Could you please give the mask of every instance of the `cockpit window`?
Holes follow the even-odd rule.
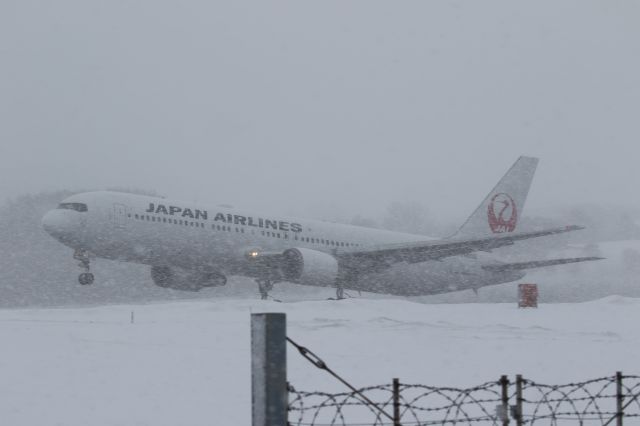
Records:
[[[82,203],[62,203],[57,207],[60,209],[65,209],[74,210],[80,212],[87,212],[88,210],[87,205]]]

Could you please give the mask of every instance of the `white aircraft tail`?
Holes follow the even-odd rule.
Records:
[[[538,162],[537,158],[523,156],[518,159],[474,212],[452,238],[475,238],[503,233],[510,233],[515,231],[522,214],[524,206]]]

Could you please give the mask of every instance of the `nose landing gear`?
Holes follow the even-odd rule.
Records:
[[[94,275],[90,271],[90,260],[88,252],[81,250],[76,250],[73,256],[75,260],[78,260],[80,267],[86,271],[81,273],[78,278],[78,282],[82,285],[91,285],[94,281]]]
[[[82,285],[89,285],[93,283],[94,281],[94,275],[91,273],[81,273],[78,278],[79,283]]]

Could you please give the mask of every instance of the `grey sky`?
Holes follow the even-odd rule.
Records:
[[[0,2],[0,198],[43,190],[121,186],[149,188],[179,199],[221,203],[276,212],[332,218],[380,214],[390,201],[419,200],[438,216],[462,220],[520,154],[540,156],[541,162],[528,204],[533,211],[548,212],[560,204],[591,202],[640,205],[637,194],[640,121],[640,3],[634,1],[367,1],[276,2],[146,1],[42,1],[6,0]]]

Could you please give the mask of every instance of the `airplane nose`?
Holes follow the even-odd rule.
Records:
[[[76,234],[80,225],[79,220],[74,214],[73,212],[56,209],[48,212],[42,217],[42,225],[45,231],[55,238],[62,241],[68,241],[78,237]]]

